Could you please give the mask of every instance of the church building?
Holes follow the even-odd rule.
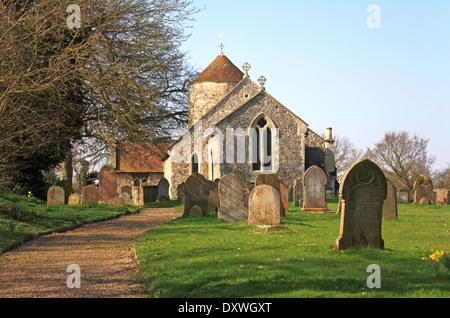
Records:
[[[327,135],[325,139],[310,129],[308,124],[269,94],[264,88],[265,78],[261,76],[256,84],[249,76],[250,65],[246,62],[240,71],[225,55],[221,54],[189,85],[189,103],[188,107],[189,121],[187,131],[167,147],[167,153],[163,159],[164,177],[170,182],[170,194],[172,198],[177,198],[177,188],[193,173],[199,173],[213,181],[235,170],[242,172],[251,183],[255,182],[256,176],[262,173],[276,173],[283,184],[290,190],[293,186],[295,180],[301,178],[309,167],[316,165],[323,169],[328,179],[327,192],[336,194],[336,171],[334,157],[334,142],[331,128],[327,128]]]

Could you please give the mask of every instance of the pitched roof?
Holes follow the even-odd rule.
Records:
[[[234,65],[225,55],[221,54],[191,83],[210,82],[239,82],[243,79],[244,75],[241,70]]]
[[[122,147],[119,152],[119,170],[116,172],[137,173],[146,173],[153,172],[160,173],[164,172],[164,167],[163,158],[167,152],[167,149],[170,143],[163,143],[153,144],[149,143],[144,145],[127,144]]]

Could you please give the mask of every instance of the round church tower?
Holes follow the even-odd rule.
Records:
[[[192,126],[195,122],[203,117],[207,113],[227,94],[243,79],[244,75],[225,55],[221,54],[191,83],[189,85],[189,102],[188,106],[189,126]]]

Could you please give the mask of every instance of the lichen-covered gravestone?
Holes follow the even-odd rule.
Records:
[[[323,170],[317,166],[311,166],[305,173],[303,179],[303,211],[330,212],[327,205],[326,196],[326,190],[327,178]]]
[[[115,171],[110,165],[106,165],[101,168],[98,176],[99,182],[99,201],[103,203],[107,204],[111,199],[119,196],[117,189],[117,176]]]
[[[170,200],[169,191],[169,187],[170,185],[168,180],[164,178],[163,178],[159,181],[158,186],[157,201],[159,202],[164,201],[168,201]]]
[[[263,184],[255,187],[250,194],[249,203],[248,221],[249,225],[255,225],[259,226],[264,225],[270,225],[275,226],[280,224],[281,217],[280,216],[280,200],[279,192],[273,187],[269,185]]]
[[[58,186],[53,186],[48,190],[47,195],[47,206],[55,206],[64,205],[65,203],[65,192],[63,188]]]
[[[227,222],[230,223],[247,221],[248,217],[248,210],[245,206],[244,190],[243,183],[241,179],[237,174],[232,173],[226,175],[221,178],[218,187],[219,195],[219,199],[218,218]]]
[[[427,205],[431,202],[436,202],[436,194],[433,189],[433,185],[432,181],[428,176],[424,175],[422,175],[416,179],[413,188],[413,204],[422,204],[421,202],[423,198],[427,198],[422,202],[428,202]]]
[[[92,203],[97,204],[99,200],[99,192],[97,188],[93,185],[89,185],[84,187],[83,186],[81,201],[82,204],[88,203]]]
[[[353,163],[342,177],[339,192],[341,203],[341,215],[340,234],[336,241],[337,250],[342,250],[352,248],[361,248],[370,247],[380,249],[384,249],[384,242],[382,238],[382,215],[383,203],[387,195],[387,188],[386,179],[383,172],[376,164],[369,160],[365,159]]]
[[[71,195],[70,196],[68,201],[68,205],[80,205],[81,203],[81,196],[79,194],[75,193]]]
[[[273,187],[277,192],[279,196],[281,198],[280,182],[278,176],[275,174],[260,174],[256,177],[255,186],[263,185],[268,185]],[[286,215],[284,207],[282,202],[280,198],[280,215],[280,216],[282,220],[286,219]]]
[[[184,217],[189,217],[191,209],[196,205],[202,210],[205,216],[209,212],[208,199],[209,194],[210,190],[210,186],[204,176],[198,173],[194,173],[185,181],[184,188]]]
[[[383,204],[383,211],[382,215],[383,219],[398,219],[397,200],[397,192],[395,186],[388,179],[387,182],[387,197]]]

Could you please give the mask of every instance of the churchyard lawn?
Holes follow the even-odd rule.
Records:
[[[135,212],[137,209],[131,206],[119,207],[110,207],[106,205],[88,204],[76,206],[57,206],[47,207],[47,203],[32,197],[25,197],[5,192],[0,192],[0,251],[2,252],[19,243],[26,239],[33,238],[48,232],[61,231],[76,227],[80,225],[107,219]]]
[[[290,203],[287,218],[280,223],[290,229],[277,232],[267,232],[249,225],[245,222],[228,224],[211,214],[204,218],[180,218],[147,232],[135,245],[141,274],[152,292],[152,297],[225,298],[248,298],[269,297],[274,298],[321,297],[325,298],[338,297],[388,298],[407,297],[450,298],[450,274],[442,265],[437,276],[433,277],[429,261],[421,260],[437,250],[450,251],[450,206],[416,206],[399,203],[398,208],[399,220],[383,220],[382,233],[386,250],[367,249],[339,251],[332,248],[339,234],[340,216],[333,213],[321,214],[302,212],[300,207],[295,207]],[[379,265],[381,288],[368,288],[367,282],[372,273],[366,271],[371,264]],[[333,211],[337,210],[337,198],[328,198],[328,207]]]

